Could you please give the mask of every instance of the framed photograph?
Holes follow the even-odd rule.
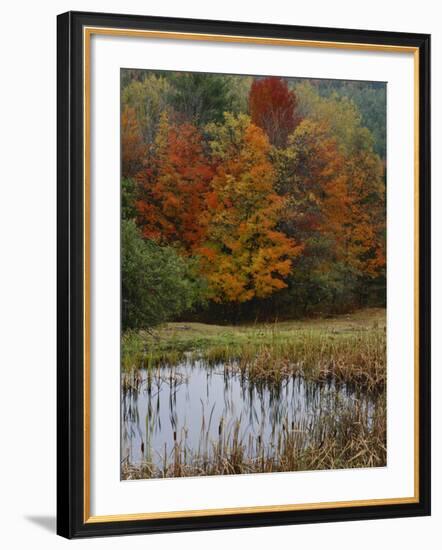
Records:
[[[430,35],[71,12],[58,16],[58,533],[66,538],[426,515],[430,514]]]

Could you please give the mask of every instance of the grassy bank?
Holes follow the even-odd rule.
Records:
[[[185,360],[190,361],[203,360],[209,365],[223,363],[226,369],[240,370],[249,380],[275,382],[293,374],[301,374],[307,378],[318,380],[333,377],[340,381],[356,383],[367,389],[381,389],[385,386],[386,368],[386,358],[385,309],[367,309],[351,314],[331,318],[300,321],[287,321],[279,323],[232,326],[221,326],[196,323],[168,323],[151,332],[128,332],[122,336],[122,368],[127,375],[125,383],[131,384],[131,373],[140,368],[156,368],[162,365],[173,365]]]

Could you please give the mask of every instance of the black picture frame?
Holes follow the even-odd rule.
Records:
[[[57,300],[58,304],[57,323],[57,534],[69,538],[178,531],[232,528],[370,519],[421,516],[430,515],[430,35],[424,34],[385,32],[202,20],[75,12],[69,12],[58,16],[57,27],[57,117],[57,174],[58,186],[57,209]],[[419,253],[419,397],[419,499],[412,503],[340,507],[310,510],[279,511],[201,516],[92,522],[85,519],[84,409],[85,391],[84,366],[84,230],[85,214],[83,206],[84,122],[83,52],[85,27],[100,27],[272,38],[411,47],[417,49],[419,60],[419,223],[418,231]]]

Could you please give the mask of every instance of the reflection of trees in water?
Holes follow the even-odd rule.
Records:
[[[323,382],[309,381],[299,376],[289,377],[277,383],[256,382],[221,366],[209,367],[198,363],[140,371],[122,378],[122,458],[134,464],[146,461],[165,467],[175,459],[177,446],[185,460],[212,460],[215,454],[240,448],[249,459],[259,456],[276,456],[289,436],[297,449],[304,449],[312,445],[318,445],[329,436],[336,437],[349,418],[355,417],[369,428],[377,406],[377,399],[352,387],[329,380]]]

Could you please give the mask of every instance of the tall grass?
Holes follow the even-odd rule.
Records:
[[[227,428],[220,421],[218,429],[218,439],[209,438],[211,416],[207,414],[208,420],[201,427],[200,443],[197,449],[189,448],[186,438],[186,429],[179,434],[174,433],[173,445],[169,448],[165,447],[155,461],[145,459],[140,465],[131,465],[127,460],[122,463],[122,478],[126,480],[136,479],[278,472],[287,471],[320,470],[346,468],[381,467],[386,465],[386,436],[385,403],[379,402],[373,415],[369,416],[365,408],[356,404],[350,409],[343,409],[335,418],[325,416],[318,422],[312,423],[305,419],[301,422],[296,423],[287,418],[283,420],[273,438],[274,443],[270,445],[265,443],[260,435],[255,436],[249,435],[245,442],[241,437],[241,419],[237,420]]]
[[[332,377],[340,381],[354,383],[369,390],[380,389],[386,384],[386,336],[384,331],[379,329],[345,334],[335,334],[328,332],[304,330],[287,334],[275,334],[275,329],[262,329],[248,333],[247,339],[242,338],[225,342],[214,339],[210,342],[159,340],[143,337],[132,333],[124,336],[122,362],[123,371],[128,372],[138,369],[177,365],[184,360],[188,362],[203,360],[207,365],[216,365],[223,364],[226,369],[237,370],[252,380],[257,381],[278,382],[289,376],[299,374],[309,379],[322,380]]]

